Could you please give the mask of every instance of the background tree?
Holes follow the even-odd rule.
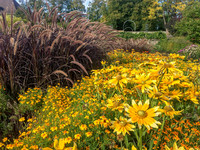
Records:
[[[159,17],[157,17],[150,19],[148,18],[149,12],[149,7],[153,5],[153,1],[151,0],[141,0],[140,2],[135,4],[132,14],[131,19],[132,20],[136,23],[137,30],[142,31],[140,30],[145,31],[147,30],[150,31],[163,30],[164,28],[164,27],[163,23]]]
[[[86,11],[85,6],[83,4],[85,0],[72,0],[71,3],[71,10],[69,11],[78,10],[84,12]]]
[[[130,20],[130,18],[132,15],[133,10],[134,6],[137,1],[129,0],[108,0],[107,3],[107,12],[108,16],[106,16],[106,22],[107,20],[108,24],[113,25],[111,26],[115,29],[122,30],[123,28],[123,24],[126,20]],[[131,24],[130,25],[131,27]]]
[[[194,2],[187,6],[183,12],[183,18],[180,20],[181,21],[176,23],[175,27],[177,30],[176,34],[180,35],[185,36],[192,42],[195,43],[199,43],[200,45],[200,2]]]
[[[103,20],[100,18],[103,18],[103,13],[105,16],[106,6],[106,1],[102,0],[92,0],[94,1],[90,2],[87,10],[87,14],[89,15],[89,19],[92,21],[98,21]]]
[[[175,23],[181,16],[181,11],[183,11],[186,6],[187,0],[157,0],[159,1],[151,0],[154,2],[148,7],[149,13],[148,18],[151,20],[158,18],[162,18],[163,22],[167,35],[169,35],[170,30],[172,33],[174,28]]]
[[[34,6],[36,7],[37,10],[39,10],[40,8],[45,7],[45,1],[44,0],[29,0],[27,3],[27,4],[24,4],[27,5],[26,7],[29,6],[32,9],[34,8]],[[35,5],[36,4],[36,5]]]

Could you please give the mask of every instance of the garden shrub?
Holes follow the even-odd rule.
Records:
[[[148,39],[166,39],[166,34],[162,32],[147,33],[143,32],[136,33],[126,32],[119,32],[121,33],[117,36],[124,38],[127,39],[127,40],[132,38],[135,39],[145,39],[143,38]]]
[[[27,13],[24,9],[24,12],[27,17],[28,22],[26,24],[22,21],[9,27],[7,24],[6,13],[2,13],[0,36],[0,79],[1,85],[5,88],[7,92],[16,97],[21,90],[26,90],[29,88],[38,87],[45,88],[49,85],[57,85],[58,82],[62,86],[72,86],[76,80],[80,80],[82,76],[89,74],[90,70],[101,66],[101,60],[105,59],[105,50],[103,49],[109,50],[113,49],[115,45],[114,42],[116,38],[115,34],[111,28],[103,24],[95,22],[91,22],[84,17],[84,15],[79,12],[75,11],[69,13],[59,14],[56,8],[49,10],[49,14],[47,17],[43,16],[42,7],[38,12],[35,8],[32,13],[30,9]],[[58,20],[60,21],[58,26]]]
[[[5,136],[12,139],[13,137],[17,137],[18,133],[19,125],[17,122],[17,118],[18,119],[16,115],[17,107],[17,103],[13,102],[12,98],[8,95],[7,95],[5,90],[1,88],[0,89],[0,142]]]
[[[169,39],[163,39],[158,42],[155,46],[154,51],[161,52],[171,53],[175,53],[181,49],[185,48],[187,46],[193,44],[189,41],[185,39],[187,38],[183,37],[173,37]]]
[[[189,46],[188,46],[183,49],[182,49],[177,52],[184,54],[188,60],[189,59],[191,58],[194,59],[200,59],[200,46],[199,45],[195,45],[193,44]]]
[[[19,95],[19,99],[20,103],[16,103],[9,95],[7,95],[5,90],[1,88],[0,91],[0,141],[2,141],[3,137],[7,137],[9,141],[11,141],[19,136],[20,132],[24,131],[24,122],[27,122],[27,118],[31,118],[35,115],[35,111],[37,110],[39,111],[42,107],[43,103],[42,98],[43,100],[44,91],[43,93],[42,89],[37,88],[29,89],[25,92],[21,92],[23,93]],[[20,118],[24,119],[23,120],[23,122],[19,122]],[[23,100],[26,99],[26,101]]]
[[[12,24],[17,23],[21,21],[26,22],[26,20],[19,17],[17,17],[13,15],[12,14],[12,18],[13,16],[12,21],[11,21],[11,17],[10,13],[9,16],[7,13],[6,18],[8,27],[12,26],[11,25],[11,23],[12,22],[14,23]],[[1,21],[3,19],[1,15],[0,18]],[[1,26],[0,25],[0,30],[3,30],[1,28],[3,27]]]
[[[183,18],[180,20],[181,21],[176,23],[175,27],[177,31],[176,35],[181,35],[185,36],[193,43],[200,43],[200,8],[200,2],[195,2],[187,6],[183,12]]]

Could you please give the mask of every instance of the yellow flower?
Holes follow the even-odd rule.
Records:
[[[51,127],[50,130],[52,131],[56,131],[57,129],[57,127]]]
[[[131,124],[131,119],[127,120],[127,119],[120,116],[119,121],[116,117],[115,120],[117,121],[112,121],[112,125],[111,128],[114,128],[114,132],[117,132],[118,135],[121,133],[125,136],[126,133],[130,134],[129,131],[135,131],[132,129],[136,127],[135,126]]]
[[[154,86],[152,90],[148,91],[148,94],[150,98],[155,98],[156,99],[160,98],[163,94],[158,90],[157,86]]]
[[[2,141],[5,143],[8,139],[6,136]]]
[[[0,148],[4,146],[4,144],[0,142]]]
[[[45,132],[41,134],[41,136],[44,140],[47,136],[47,133]]]
[[[65,143],[69,143],[67,144],[71,143],[72,139],[71,137],[67,137],[66,139],[65,137]]]
[[[154,85],[156,81],[155,80],[151,80],[150,77],[150,72],[149,74],[143,73],[141,74],[136,74],[135,79],[133,79],[133,82],[137,84],[136,87],[140,89],[142,92],[143,93],[146,91],[144,90],[148,90],[151,89],[149,90],[153,89],[151,85],[152,84],[154,83]]]
[[[23,117],[19,119],[19,122],[21,122],[25,121],[25,118]]]
[[[140,129],[141,128],[143,124],[148,130],[150,130],[150,126],[154,128],[158,128],[157,124],[161,124],[160,122],[155,120],[153,117],[157,116],[161,113],[159,112],[157,112],[159,108],[159,106],[148,109],[149,107],[149,100],[146,101],[144,105],[143,106],[141,100],[138,104],[138,106],[134,100],[132,100],[132,108],[130,105],[127,109],[126,107],[125,109],[128,114],[127,114],[131,119],[133,123],[137,122]]]
[[[81,134],[75,134],[75,139],[80,139],[81,138]]]
[[[38,150],[38,146],[36,145],[32,145],[30,148],[30,149],[37,150]],[[43,150],[44,150],[44,149],[43,148]]]
[[[87,125],[83,124],[80,126],[81,131],[82,130],[87,130]]]
[[[94,123],[94,125],[98,125],[100,122],[100,120],[95,120]]]
[[[28,150],[24,145],[23,148],[20,150]]]
[[[116,77],[112,77],[114,78],[108,81],[108,83],[115,85],[120,85],[120,87],[123,87],[123,85],[128,83],[129,78],[127,78],[127,74],[122,74],[121,76],[120,72]]]
[[[106,106],[113,111],[118,110],[120,112],[122,112],[124,108],[124,106],[121,101],[122,98],[116,95],[115,96],[107,100],[107,104],[108,103]]]
[[[172,150],[185,150],[185,148],[183,147],[179,147],[178,149],[178,147],[176,143],[177,142],[174,142]],[[171,150],[166,144],[165,146],[165,150]],[[188,149],[191,150],[195,150],[192,148]]]
[[[173,107],[169,104],[166,102],[164,103],[168,104],[163,108],[165,109],[159,109],[159,111],[165,113],[166,116],[170,116],[171,119],[174,118],[174,115],[181,115],[181,112],[183,111],[175,111]]]
[[[88,137],[92,136],[92,132],[86,132],[86,136]]]
[[[5,147],[8,149],[13,149],[14,145],[13,144],[9,144]]]

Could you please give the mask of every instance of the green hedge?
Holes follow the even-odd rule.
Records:
[[[132,39],[130,38],[137,39],[144,39],[142,38],[151,39],[166,39],[166,34],[160,31],[159,32],[151,33],[140,32],[138,33],[126,32],[122,32],[119,34],[119,38],[120,37],[127,39]]]

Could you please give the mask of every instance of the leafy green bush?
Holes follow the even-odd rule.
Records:
[[[8,136],[10,138],[17,137],[17,133],[19,132],[15,132],[18,130],[19,124],[17,123],[16,122],[17,119],[16,118],[15,113],[17,109],[17,104],[12,101],[11,97],[9,97],[6,93],[4,89],[0,88],[0,141],[4,136]]]
[[[175,26],[177,33],[175,34],[180,35],[187,36],[187,37],[191,42],[196,43],[200,43],[200,8],[200,2],[195,2],[192,4],[187,6],[183,13],[183,17],[180,22],[178,22]]]
[[[38,12],[37,10],[25,12],[29,22],[25,23],[15,24],[11,27],[7,26],[5,14],[2,14],[2,20],[0,24],[3,27],[0,30],[0,79],[1,85],[5,88],[7,92],[16,97],[18,93],[22,90],[26,91],[28,88],[32,88],[36,86],[41,88],[45,88],[49,85],[56,85],[59,83],[63,86],[72,86],[75,80],[80,80],[82,76],[89,74],[90,70],[101,66],[102,59],[105,59],[105,49],[114,49],[114,42],[117,37],[111,28],[103,24],[90,22],[79,12],[74,11],[70,13],[60,14],[55,8],[51,10],[49,8],[49,14],[46,19],[43,15],[41,8]],[[58,25],[58,19],[60,19],[59,24],[61,25]]]
[[[26,22],[26,20],[19,17],[13,16],[12,20],[13,18],[13,23],[16,23],[21,21]],[[11,15],[8,15],[7,13],[6,18],[6,19],[8,27],[12,26],[11,25]],[[1,21],[3,19],[1,15],[0,18]],[[1,28],[3,27],[1,25],[0,28],[2,30]]]
[[[162,32],[149,33],[141,32],[137,33],[125,32],[121,32],[119,36],[120,37],[127,39],[132,39],[130,38],[137,39],[141,39],[145,38],[148,39],[164,39],[166,38],[166,34]]]
[[[183,37],[172,37],[174,38],[167,39],[163,39],[158,42],[159,43],[155,45],[154,51],[161,52],[171,53],[175,53],[181,49],[185,48],[187,46],[193,44],[189,41],[185,39],[187,38]]]

